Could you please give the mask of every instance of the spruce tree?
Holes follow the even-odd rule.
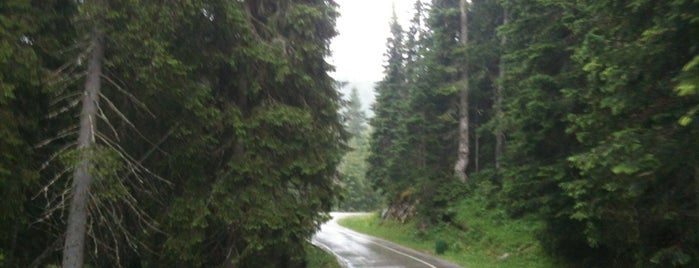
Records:
[[[338,208],[344,211],[370,211],[377,208],[378,198],[377,194],[372,188],[369,181],[366,177],[367,164],[366,160],[369,148],[369,130],[367,125],[367,120],[357,89],[353,87],[344,113],[344,117],[346,121],[345,126],[350,137],[348,142],[349,150],[344,156],[338,168],[341,181],[343,182],[343,193]]]
[[[176,1],[170,5],[148,0],[124,3],[116,1],[88,2],[61,1],[48,5],[17,1],[0,4],[0,20],[4,26],[9,14],[24,26],[0,30],[2,48],[18,52],[11,57],[0,57],[3,71],[21,57],[12,72],[3,72],[0,81],[0,117],[10,123],[0,126],[3,150],[0,159],[0,181],[4,186],[6,169],[28,180],[10,182],[7,189],[16,200],[18,214],[3,207],[3,230],[0,254],[8,265],[21,267],[53,265],[62,257],[56,249],[65,228],[65,194],[71,180],[66,176],[78,162],[79,151],[75,149],[75,117],[81,113],[75,105],[83,95],[79,89],[90,53],[87,44],[95,24],[103,35],[102,74],[90,76],[101,83],[99,110],[90,116],[95,146],[88,153],[95,157],[86,172],[94,177],[88,193],[84,264],[95,266],[180,265],[193,266],[297,266],[302,264],[302,245],[326,217],[337,190],[333,180],[345,135],[338,115],[339,95],[328,72],[332,67],[326,62],[329,40],[334,34],[335,4],[327,1],[212,1],[206,2]],[[22,158],[22,165],[6,168]],[[5,226],[4,215],[12,215]]]
[[[697,189],[686,186],[697,184],[697,140],[692,138],[697,133],[696,125],[680,126],[681,117],[695,104],[677,95],[673,90],[683,69],[697,56],[696,16],[687,16],[699,10],[699,4],[682,1],[648,2],[642,1],[619,1],[612,3],[601,1],[592,1],[576,6],[580,18],[569,26],[584,38],[573,57],[587,77],[584,86],[566,92],[568,97],[582,100],[584,107],[569,116],[570,124],[569,130],[585,148],[567,158],[582,176],[577,180],[559,185],[576,203],[570,217],[584,224],[584,233],[589,246],[607,251],[610,258],[602,262],[606,265],[671,266],[696,266],[698,240],[694,226],[698,225],[696,217],[689,216],[697,213]]]
[[[362,107],[362,103],[357,89],[358,88],[354,87],[351,90],[346,110],[344,115],[346,122],[346,128],[351,137],[358,137],[364,134],[367,130],[367,117]]]
[[[406,190],[410,184],[402,179],[400,175],[402,171],[398,140],[401,130],[402,117],[404,113],[403,106],[406,94],[405,89],[405,79],[404,62],[405,52],[403,40],[404,33],[398,21],[394,10],[390,25],[391,35],[387,40],[386,63],[384,67],[384,79],[378,83],[375,89],[377,93],[375,103],[372,108],[375,115],[370,122],[372,130],[370,153],[368,159],[369,166],[367,172],[367,177],[371,179],[375,187],[383,191],[390,200],[396,194]]]

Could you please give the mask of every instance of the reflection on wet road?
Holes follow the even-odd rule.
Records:
[[[357,214],[347,213],[332,213],[333,219],[322,226],[321,230],[313,237],[313,243],[335,254],[341,262],[344,267],[376,267],[387,268],[391,267],[414,268],[455,268],[460,266],[435,258],[429,255],[405,248],[380,239],[358,233],[338,225],[336,221],[340,218]]]

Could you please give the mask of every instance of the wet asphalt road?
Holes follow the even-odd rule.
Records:
[[[321,230],[314,236],[312,242],[316,245],[336,255],[343,267],[360,268],[358,267],[387,268],[456,268],[460,266],[451,263],[420,252],[415,251],[377,238],[358,233],[343,227],[337,224],[337,219],[353,215],[357,215],[357,213],[331,213],[333,219],[322,226]]]

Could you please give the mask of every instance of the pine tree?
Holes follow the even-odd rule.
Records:
[[[584,80],[571,58],[572,52],[578,38],[561,19],[552,21],[552,18],[565,18],[570,11],[567,5],[552,1],[525,2],[521,1],[507,1],[502,4],[508,12],[508,23],[501,27],[501,34],[507,35],[507,44],[502,57],[507,60],[507,73],[501,82],[505,89],[503,107],[505,111],[499,125],[508,137],[503,163],[503,196],[511,214],[517,216],[528,213],[539,214],[546,224],[541,236],[542,245],[551,252],[561,255],[572,254],[595,254],[594,250],[585,247],[580,224],[566,214],[574,204],[559,187],[559,183],[574,180],[578,177],[565,158],[580,148],[572,133],[567,132],[566,120],[569,114],[579,107],[578,100],[564,97],[564,89],[578,85]]]
[[[61,16],[71,12],[72,3],[54,3],[36,6],[28,1],[3,1],[0,5],[0,59],[0,180],[0,193],[3,199],[0,208],[0,245],[1,267],[25,267],[40,257],[42,251],[52,253],[62,240],[51,230],[39,224],[31,224],[41,217],[40,209],[46,204],[41,196],[36,196],[40,191],[42,185],[41,168],[51,150],[56,149],[36,146],[50,136],[52,131],[58,131],[55,125],[50,124],[45,116],[49,113],[47,106],[51,92],[45,87],[43,77],[43,67],[52,64],[51,58],[46,56],[46,51],[60,48],[63,41],[73,38],[70,29],[64,28]]]
[[[684,112],[691,109],[692,104],[674,93],[673,88],[682,69],[696,57],[697,50],[696,23],[688,14],[699,10],[699,4],[682,1],[650,2],[646,1],[624,1],[609,3],[602,1],[592,1],[577,7],[581,17],[569,26],[584,38],[573,57],[587,76],[585,86],[567,91],[568,97],[582,100],[584,107],[570,115],[570,131],[585,148],[568,157],[571,164],[579,170],[581,177],[577,180],[559,185],[578,205],[572,208],[571,217],[585,225],[584,234],[590,247],[606,250],[611,257],[604,264],[679,266],[691,266],[696,264],[698,239],[692,226],[696,226],[697,218],[688,215],[696,214],[698,204],[696,188],[686,187],[697,184],[696,168],[699,164],[696,153],[698,143],[690,137],[696,134],[695,126],[682,127],[679,123]]]
[[[494,0],[476,0],[471,2],[469,22],[470,34],[470,43],[467,48],[468,61],[467,65],[470,70],[470,101],[471,111],[470,115],[473,146],[471,158],[473,165],[469,170],[474,173],[482,171],[488,172],[493,167],[497,168],[498,161],[497,152],[499,137],[498,133],[503,131],[497,126],[498,110],[502,104],[497,104],[498,97],[503,97],[498,91],[502,69],[499,63],[501,55],[501,42],[497,35],[497,28],[502,25],[502,7]]]
[[[500,37],[501,55],[499,61],[498,80],[495,93],[494,94],[494,100],[495,118],[496,122],[500,122],[504,118],[503,109],[505,87],[504,89],[506,70],[507,66],[502,52],[507,44],[507,35],[503,34]],[[495,168],[498,170],[502,168],[502,164],[505,147],[505,135],[501,127],[496,127],[495,132],[496,143],[495,146]],[[507,8],[503,8],[503,13],[502,25],[506,27],[508,20],[508,13]]]
[[[543,245],[551,251],[573,262],[594,266],[673,265],[689,265],[696,253],[691,248],[660,242],[657,237],[678,237],[683,245],[693,245],[696,241],[685,226],[690,219],[662,215],[687,215],[691,209],[674,201],[669,194],[690,203],[696,202],[692,196],[695,190],[672,188],[676,185],[693,185],[695,176],[678,167],[676,157],[695,167],[693,153],[696,143],[687,139],[694,130],[691,126],[683,129],[677,124],[693,104],[677,100],[672,85],[683,68],[693,60],[695,50],[686,44],[697,43],[686,38],[693,36],[689,17],[677,15],[680,10],[694,10],[697,6],[684,2],[664,3],[633,1],[608,3],[603,1],[567,4],[547,0],[524,4],[517,1],[506,2],[509,22],[503,28],[508,38],[507,58],[509,63],[505,81],[507,92],[505,121],[513,130],[509,136],[506,160],[508,177],[503,187],[513,212],[517,214],[533,208],[546,221],[546,227],[541,237]],[[524,29],[536,34],[521,34]],[[552,24],[551,17],[561,18]]]
[[[402,170],[400,164],[400,148],[398,141],[402,127],[402,116],[404,115],[405,85],[404,59],[405,53],[402,28],[399,24],[394,10],[392,19],[390,24],[391,34],[387,41],[386,64],[384,68],[384,79],[378,83],[376,90],[377,94],[375,103],[372,108],[375,115],[370,122],[372,133],[370,142],[371,150],[368,159],[369,166],[367,172],[367,177],[371,179],[375,187],[382,190],[389,198],[398,193],[405,190],[410,184],[401,177]]]
[[[462,64],[458,48],[459,19],[458,1],[432,1],[425,23],[426,30],[420,34],[418,56],[412,69],[417,70],[409,81],[413,81],[407,110],[411,115],[407,117],[406,124],[407,133],[406,144],[410,144],[407,155],[411,157],[410,161],[404,161],[404,168],[410,171],[416,193],[413,198],[419,200],[418,210],[420,219],[430,222],[441,217],[446,204],[446,198],[439,192],[450,187],[454,175],[453,170],[455,158],[454,150],[457,146],[457,138],[458,121],[454,120],[458,97],[459,65]]]
[[[367,130],[367,117],[362,107],[362,103],[360,98],[356,86],[351,89],[350,97],[348,101],[347,108],[346,113],[345,111],[346,128],[349,134],[353,137],[358,137],[364,134]]]
[[[366,160],[369,148],[369,130],[366,125],[367,120],[357,89],[353,87],[351,91],[344,116],[346,121],[345,127],[350,136],[348,143],[350,151],[345,154],[338,168],[344,188],[344,193],[338,206],[341,210],[348,211],[370,211],[377,208],[378,197],[366,177],[367,164]]]
[[[0,117],[13,119],[1,126],[0,184],[5,182],[5,169],[28,180],[3,188],[16,198],[15,211],[3,210],[0,254],[9,266],[34,267],[50,264],[61,258],[55,247],[62,242],[65,206],[63,202],[70,180],[64,175],[79,163],[80,150],[73,150],[77,133],[73,127],[82,95],[79,81],[87,68],[90,51],[83,41],[89,40],[94,24],[103,36],[102,70],[92,81],[101,81],[99,109],[92,115],[93,148],[85,151],[93,157],[87,171],[94,178],[89,188],[86,219],[85,263],[92,266],[301,266],[302,245],[324,219],[337,190],[332,179],[342,151],[341,145],[345,135],[338,117],[339,95],[328,73],[331,67],[325,61],[329,41],[334,34],[335,4],[326,1],[176,1],[164,6],[158,1],[57,2],[46,6],[22,1],[2,2],[0,12],[3,26],[29,23],[18,28],[0,29],[3,51],[8,43],[14,54],[10,58],[0,57],[4,71],[19,58],[12,72],[3,71],[0,78]],[[22,160],[20,165],[8,170],[7,165]],[[13,24],[6,24],[5,16],[11,14]],[[13,215],[6,226],[5,215]]]

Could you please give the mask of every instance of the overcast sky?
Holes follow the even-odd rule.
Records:
[[[383,66],[385,61],[386,41],[389,35],[389,25],[392,14],[392,4],[395,4],[397,16],[405,29],[412,12],[413,0],[335,0],[339,5],[340,16],[337,20],[337,28],[340,34],[332,40],[331,48],[334,53],[329,60],[336,68],[336,72],[331,75],[337,80],[350,82],[350,86],[342,90],[347,97],[352,86],[356,86],[363,101],[364,108],[368,110],[374,99],[373,84],[381,80],[383,75]]]

